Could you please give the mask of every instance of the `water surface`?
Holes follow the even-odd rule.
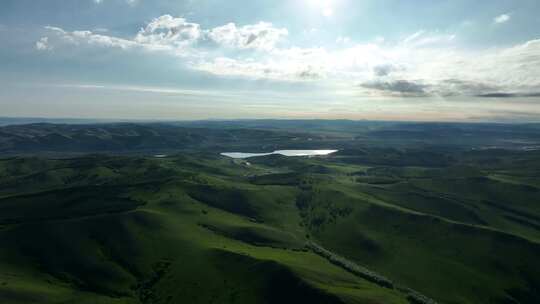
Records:
[[[279,150],[269,153],[256,153],[234,152],[229,152],[221,153],[221,155],[237,159],[243,159],[253,157],[272,155],[276,154],[285,156],[289,157],[302,156],[322,156],[331,154],[336,152],[339,150]]]

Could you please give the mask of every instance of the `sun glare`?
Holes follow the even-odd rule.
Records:
[[[329,7],[325,7],[327,8],[323,8],[322,12],[323,16],[328,17],[332,16],[333,14],[333,9]]]
[[[334,8],[333,10],[334,5],[334,1],[332,0],[307,0],[312,8],[313,8],[320,12],[323,16],[327,17],[331,17],[334,13]]]

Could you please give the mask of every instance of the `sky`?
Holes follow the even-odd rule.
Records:
[[[540,0],[494,0],[488,1],[448,0],[228,0],[1,0],[0,5],[0,116],[20,117],[184,120],[264,118],[402,120],[419,121],[540,122]]]

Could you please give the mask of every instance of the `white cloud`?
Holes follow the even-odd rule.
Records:
[[[436,31],[434,32],[428,32],[424,30],[420,30],[404,39],[403,42],[406,45],[415,47],[434,46],[444,46],[449,44],[453,42],[456,38],[456,34],[442,34]]]
[[[291,58],[286,58],[282,61],[276,58],[265,61],[258,61],[251,59],[237,59],[225,57],[219,57],[194,63],[191,67],[196,70],[203,71],[217,75],[245,77],[251,78],[268,79],[283,81],[291,81],[314,80],[326,78],[324,67],[316,64],[310,64],[303,61],[296,61]]]
[[[336,43],[341,44],[348,44],[352,42],[351,38],[346,36],[341,36],[336,39]]]
[[[76,45],[87,45],[105,47],[110,47],[124,49],[132,48],[136,46],[135,42],[131,40],[125,39],[104,35],[94,33],[91,31],[75,31],[69,32],[57,27],[47,26],[45,28],[55,35],[54,37],[57,43],[66,43]],[[46,38],[48,43],[52,42],[52,36],[42,38],[42,39]]]
[[[113,85],[91,84],[86,84],[68,83],[66,84],[53,84],[52,86],[60,88],[73,88],[77,89],[98,90],[129,91],[141,93],[153,93],[173,95],[207,96],[211,96],[220,97],[227,96],[227,94],[232,94],[224,91],[219,91],[215,93],[205,90],[194,90],[160,87],[134,86]],[[46,85],[51,86],[50,83]]]
[[[199,24],[189,22],[185,19],[165,15],[151,21],[132,38],[123,38],[87,31],[68,31],[54,27],[46,27],[52,34],[36,42],[36,48],[45,49],[64,44],[79,47],[97,47],[150,52],[162,52],[182,58],[181,62],[190,69],[211,73],[216,75],[285,81],[313,81],[335,86],[344,87],[366,94],[394,94],[400,90],[407,90],[416,95],[444,96],[457,95],[480,95],[496,92],[526,93],[540,90],[540,40],[534,40],[512,47],[471,50],[460,48],[455,35],[436,31],[418,31],[395,43],[381,39],[368,43],[356,43],[350,39],[340,38],[333,48],[304,48],[292,46],[286,40],[289,31],[264,22],[248,25],[238,26],[232,23],[209,29],[202,28]]]
[[[511,17],[510,15],[506,14],[502,14],[494,18],[494,23],[498,24],[502,24],[507,22],[510,21]]]
[[[256,24],[237,27],[233,22],[210,30],[206,33],[210,39],[221,45],[234,48],[243,49],[247,49],[270,50],[274,48],[278,42],[283,40],[288,34],[287,29],[274,27],[271,23],[264,22],[260,22]]]
[[[49,41],[48,37],[43,37],[35,43],[35,45],[36,49],[40,51],[52,50],[52,46],[49,45]]]
[[[184,18],[178,18],[168,15],[163,15],[153,20],[140,30],[134,38],[120,38],[89,31],[75,31],[69,32],[57,27],[46,26],[46,29],[56,34],[56,38],[62,42],[77,45],[83,44],[106,47],[115,47],[124,49],[133,48],[138,48],[153,51],[168,51],[180,56],[195,56],[203,51],[210,52],[218,48],[224,48],[237,51],[246,50],[270,51],[274,49],[280,41],[284,40],[288,33],[287,29],[274,27],[271,23],[263,22],[239,27],[232,23],[210,29],[202,29],[199,24],[189,22]]]
[[[163,15],[149,23],[145,28],[141,29],[134,39],[134,42],[148,47],[152,49],[181,49],[192,45],[199,41],[203,34],[199,24],[187,22],[184,18],[175,18],[169,15]]]

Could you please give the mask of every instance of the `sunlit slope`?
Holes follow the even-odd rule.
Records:
[[[199,161],[191,158],[175,158],[164,160],[150,160],[130,158],[91,157],[64,161],[22,160],[6,160],[1,162],[2,168],[14,167],[21,168],[2,178],[0,209],[0,300],[4,303],[301,303],[307,301],[311,303],[407,303],[404,293],[383,288],[355,276],[304,248],[305,235],[295,203],[298,190],[287,186],[254,186],[242,176],[257,169],[246,169],[219,159]],[[204,168],[211,165],[223,173],[206,174]],[[51,177],[39,182],[34,179],[35,174]]]
[[[322,166],[327,170],[318,170],[319,174],[301,174],[307,183],[297,183],[300,191],[297,202],[306,229],[315,240],[330,250],[368,267],[387,277],[445,303],[536,303],[540,298],[537,288],[540,284],[540,265],[536,258],[540,253],[539,185],[537,181],[538,153],[485,151],[453,155],[452,164],[426,167],[409,167],[407,159],[392,160],[389,166],[367,166],[358,161],[358,157],[344,154],[321,160],[313,159],[301,160],[293,165],[290,159],[268,159],[252,160],[252,163],[286,167],[299,172],[310,172],[310,168]],[[384,154],[368,154],[366,158],[384,158]],[[271,175],[263,178],[270,181]]]
[[[0,160],[0,302],[21,303],[430,303],[428,297],[440,303],[535,303],[539,301],[540,272],[539,185],[536,178],[538,154],[517,152],[503,155],[485,153],[457,154],[449,165],[408,166],[407,153],[391,159],[391,165],[380,165],[386,156],[366,149],[362,158],[345,153],[323,158],[288,158],[277,156],[250,159],[249,163],[215,156],[182,155],[159,159],[150,158],[93,156],[60,160],[17,158]],[[322,254],[306,244],[321,245],[328,254]],[[366,273],[353,271],[366,268]],[[361,159],[378,160],[365,163]]]

